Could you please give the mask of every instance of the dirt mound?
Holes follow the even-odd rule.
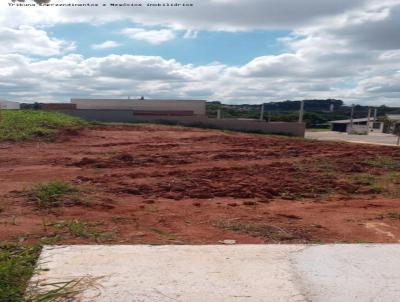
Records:
[[[325,193],[341,185],[337,180],[332,177],[320,178],[318,174],[308,175],[311,173],[299,172],[293,169],[293,164],[284,162],[279,164],[261,165],[256,165],[247,167],[233,168],[221,168],[194,170],[189,172],[185,171],[174,173],[172,177],[165,176],[154,180],[148,185],[144,184],[133,186],[128,182],[121,183],[117,188],[113,188],[111,192],[124,192],[129,194],[176,199],[192,198],[205,199],[216,197],[228,197],[244,199],[251,198],[257,198],[263,200],[270,199],[276,196],[292,199],[319,194]],[[112,180],[103,177],[102,183],[106,183]]]

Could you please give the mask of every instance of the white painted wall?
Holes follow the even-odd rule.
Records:
[[[0,109],[20,109],[20,103],[16,102],[8,101],[4,100],[0,100]]]
[[[369,131],[369,129],[367,125],[362,125],[356,124],[350,125],[352,124],[348,124],[347,127],[347,132],[348,134],[352,134],[367,135]]]
[[[193,111],[195,115],[206,115],[206,101],[202,100],[161,100],[149,99],[145,100],[131,99],[71,99],[71,103],[76,104],[78,109],[110,109],[119,110],[123,109],[136,110],[170,110],[189,111]]]

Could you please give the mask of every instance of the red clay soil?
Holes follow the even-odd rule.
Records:
[[[92,127],[70,136],[65,141],[53,143],[21,142],[0,142],[0,241],[58,243],[56,244],[78,243],[215,244],[227,238],[243,243],[400,242],[400,182],[395,178],[399,176],[400,148],[302,140],[293,138],[154,125],[116,126],[118,125]],[[60,207],[40,210],[24,193],[37,183],[56,180],[73,183],[80,188],[80,193],[65,197]],[[365,179],[369,177],[385,179],[386,175],[391,179],[390,185],[378,189]],[[84,231],[72,231],[65,227],[71,221],[84,225]]]

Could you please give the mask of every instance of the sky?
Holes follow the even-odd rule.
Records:
[[[1,0],[0,8],[0,99],[28,102],[66,102],[75,97],[97,98],[124,98],[128,97],[198,99],[234,104],[291,100],[336,98],[351,104],[400,106],[400,0],[183,0],[144,1],[135,0],[50,0],[50,6],[33,6],[35,0]],[[98,4],[97,7],[60,6],[60,4]],[[157,3],[177,3],[181,6],[146,6]],[[137,6],[110,6],[124,3]]]

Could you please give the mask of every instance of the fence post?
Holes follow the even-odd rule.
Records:
[[[264,102],[261,106],[261,110],[259,119],[260,121],[264,120]]]
[[[372,127],[370,127],[371,113],[371,107],[368,107],[368,112],[367,125],[368,135]]]
[[[354,112],[354,106],[356,105],[352,104],[351,110],[350,125],[350,129],[349,133],[351,134],[353,130],[353,126]]]
[[[302,123],[303,122],[304,110],[304,100],[302,100],[300,106],[299,119],[299,123]]]

